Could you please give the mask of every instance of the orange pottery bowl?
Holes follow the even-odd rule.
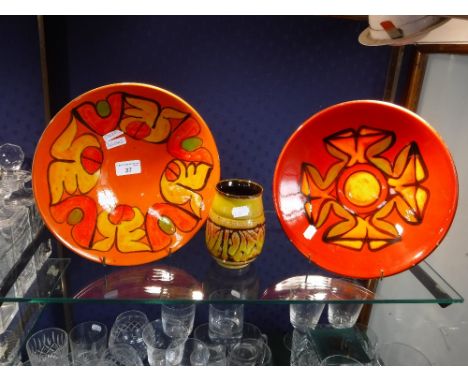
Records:
[[[449,229],[457,207],[458,185],[456,170],[448,149],[436,131],[425,121],[413,112],[393,104],[378,101],[365,100],[345,102],[328,108],[314,115],[298,128],[285,145],[276,164],[273,188],[275,207],[285,233],[302,254],[318,265],[337,274],[358,278],[375,278],[387,276],[406,270],[426,258],[440,243]]]
[[[33,190],[39,210],[47,227],[69,249],[90,260],[111,265],[137,265],[161,259],[185,245],[203,225],[207,217],[215,192],[215,186],[220,178],[220,166],[217,148],[210,130],[199,114],[186,102],[168,91],[146,84],[123,83],[104,86],[90,91],[76,98],[59,111],[46,128],[36,148],[33,165]]]

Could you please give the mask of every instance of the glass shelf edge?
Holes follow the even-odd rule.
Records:
[[[172,298],[143,298],[139,297],[111,298],[77,298],[64,296],[57,294],[57,289],[63,276],[69,268],[71,260],[67,258],[50,258],[45,264],[38,276],[41,285],[46,287],[41,290],[38,294],[30,294],[23,296],[0,298],[0,302],[20,302],[44,304],[83,303],[101,303],[126,304],[130,303],[149,304],[188,303],[204,304],[212,302],[206,299]],[[446,306],[455,303],[464,303],[464,298],[439,275],[435,269],[423,261],[420,266],[436,286],[441,285],[441,289],[450,292],[450,295],[446,293],[445,298],[427,297],[381,297],[377,295],[373,300],[358,300],[352,299],[338,300],[302,300],[274,299],[251,298],[238,300],[245,304],[279,304],[312,303],[331,303],[336,304],[351,303],[376,304],[438,304],[442,306]],[[409,270],[404,273],[414,278],[419,281]]]
[[[207,304],[214,301],[206,300],[172,299],[108,299],[78,299],[58,297],[49,297],[47,298],[14,298],[2,299],[6,302],[22,302],[34,304],[67,304],[74,303],[78,304],[83,303],[136,304],[151,304],[155,305],[170,304],[186,304],[190,303],[201,304]],[[266,305],[279,304],[319,303],[334,304],[347,304],[351,303],[356,304],[374,305],[383,304],[432,304],[449,305],[455,303],[463,303],[465,299],[450,299],[442,300],[420,299],[407,300],[399,299],[377,300],[368,301],[354,300],[342,300],[338,301],[334,300],[282,300],[278,299],[274,300],[256,299],[251,299],[247,300],[239,300],[238,302],[244,304],[262,304]],[[227,300],[219,303],[229,303]]]
[[[25,295],[21,296],[0,297],[0,304],[7,302],[14,302],[25,303],[42,304],[47,303],[54,298],[52,294],[56,292],[60,282],[70,263],[70,259],[66,258],[58,259],[60,258],[49,258],[44,263],[40,270],[37,270],[36,277],[28,289]],[[63,303],[64,297],[60,297]]]

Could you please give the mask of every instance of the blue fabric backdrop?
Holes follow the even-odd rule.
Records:
[[[165,16],[74,17],[46,17],[46,26],[50,74],[52,110],[56,112],[69,101],[83,92],[108,83],[133,81],[154,84],[178,94],[198,110],[210,127],[218,145],[223,178],[234,177],[251,178],[265,186],[264,202],[266,211],[273,211],[271,187],[276,160],[286,140],[300,124],[317,111],[339,102],[355,99],[382,99],[390,51],[388,47],[369,48],[359,45],[357,36],[366,26],[365,22],[331,17]],[[11,142],[22,145],[28,157],[32,157],[44,124],[39,54],[36,21],[34,17],[0,17],[0,143]],[[261,306],[250,305],[246,308],[247,319],[256,323],[264,330],[271,333],[290,329],[287,305]],[[73,306],[75,322],[98,318],[110,325],[118,312],[131,308],[127,305],[86,304]],[[85,278],[100,266],[68,253],[74,263],[74,279]],[[37,327],[55,324],[61,320],[59,307],[53,306],[47,309]],[[267,267],[283,267],[275,261],[259,261],[257,266],[266,284],[274,270]],[[295,251],[284,236],[280,241],[269,245],[283,251]],[[159,306],[142,306],[153,319],[159,314]],[[207,306],[200,306],[198,321],[205,321]],[[202,231],[191,248],[203,246]],[[305,260],[295,253],[296,266],[300,267]]]

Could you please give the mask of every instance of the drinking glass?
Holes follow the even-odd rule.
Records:
[[[262,362],[258,363],[258,366],[273,366],[273,359],[272,352],[269,346],[265,344],[265,348],[263,360]]]
[[[243,339],[235,344],[231,350],[229,354],[228,364],[232,366],[254,366],[258,364],[260,360],[263,356],[264,350],[264,344],[262,340],[248,339]]]
[[[254,339],[263,340],[266,344],[268,341],[268,337],[260,331],[260,330],[257,326],[253,324],[248,322],[244,322],[243,326],[242,337],[244,339]]]
[[[331,355],[323,359],[321,363],[319,364],[322,366],[363,366],[359,361],[352,357],[347,355],[337,354],[339,355]]]
[[[211,303],[209,306],[209,332],[210,338],[231,339],[241,338],[243,333],[244,311],[244,305],[235,302],[240,299],[237,291],[229,289],[213,291],[210,295],[210,300],[214,300],[225,301],[218,303]]]
[[[324,293],[320,293],[304,288],[292,289],[290,299],[297,302],[291,303],[289,307],[290,313],[290,323],[294,328],[303,332],[314,329],[317,324],[318,323],[326,304],[319,302],[321,300],[325,297]]]
[[[96,366],[100,365],[100,357],[101,357],[103,353],[97,353],[90,351],[88,352],[84,352],[80,353],[78,357],[76,357],[74,361],[72,356],[74,355],[70,354],[71,362],[73,366]],[[106,350],[105,348],[104,351]]]
[[[328,303],[328,320],[331,326],[337,329],[351,328],[356,323],[363,306],[363,304],[355,303]]]
[[[74,365],[86,365],[92,363],[94,358],[96,361],[107,347],[107,333],[108,333],[106,325],[96,321],[87,321],[89,322],[84,322],[77,325],[72,328],[69,334],[71,353]]]
[[[421,351],[405,343],[393,342],[395,343],[387,343],[378,347],[376,359],[376,364],[380,366],[430,366],[431,362]]]
[[[19,352],[20,348],[20,342],[18,337],[12,330],[7,330],[0,334],[0,366],[12,365]]]
[[[161,318],[164,331],[170,338],[188,337],[193,329],[196,308],[194,304],[176,304],[172,305],[168,304],[163,304],[161,310]]]
[[[309,341],[306,333],[305,332],[294,329],[292,333],[288,333],[283,340],[284,344],[289,351],[290,349],[290,363],[293,367],[295,365],[298,357],[309,345]]]
[[[207,345],[210,353],[209,355],[209,359],[207,365],[208,366],[226,366],[227,364],[226,346],[222,344],[216,344],[218,345],[211,344],[213,345]]]
[[[100,359],[99,364],[101,366],[143,366],[143,363],[136,350],[130,345],[121,343],[111,346],[104,351]]]
[[[364,351],[365,355],[362,360],[360,358],[361,363],[367,365],[371,365],[375,364],[376,360],[378,344],[378,338],[376,333],[369,327],[357,323],[354,327],[355,332],[357,341],[362,350]],[[363,359],[367,356],[367,360]]]
[[[227,363],[227,355],[226,357],[227,348],[226,341],[219,339],[214,339],[210,338],[209,333],[209,327],[208,323],[204,323],[194,328],[193,338],[202,341],[208,348],[210,352],[210,357],[207,365],[212,366],[225,366]]]
[[[259,349],[259,357],[257,360],[257,365],[265,365],[269,362],[271,362],[271,350],[268,345],[268,339],[267,335],[262,333],[258,327],[252,323],[244,322],[242,336],[242,340],[252,340],[256,341],[256,343]]]
[[[300,332],[293,332],[293,338],[291,342],[297,342],[298,357],[293,358],[295,352],[291,351],[292,363],[299,364],[312,364],[319,365],[322,360],[331,355],[339,355],[350,356],[364,365],[374,365],[375,351],[378,341],[377,334],[370,328],[360,324],[356,324],[351,328],[337,329],[328,324],[318,324],[314,330],[310,331],[305,335]],[[303,358],[298,360],[299,356]]]
[[[149,365],[154,366],[161,366],[165,365],[166,351],[173,339],[164,332],[161,318],[156,320],[148,323],[143,327],[142,336],[144,342],[146,346],[147,352],[148,361]]]
[[[290,366],[302,366],[319,365],[320,361],[314,344],[305,332],[295,329],[294,329],[291,336],[287,336],[288,341],[284,344],[290,349]],[[284,341],[286,342],[286,336]]]
[[[208,364],[210,356],[209,348],[202,341],[191,338],[189,339],[185,338],[176,338],[171,343],[166,352],[166,365],[173,366],[204,366]]]
[[[325,304],[321,303],[294,303],[289,305],[290,309],[290,321],[292,326],[296,329],[305,333],[309,330],[313,330],[318,323],[325,306]]]
[[[291,358],[291,366],[318,366],[322,363],[320,363],[320,359],[314,348],[307,348],[294,355],[294,358]]]
[[[32,366],[64,366],[69,365],[68,350],[68,336],[66,332],[59,328],[52,327],[41,330],[33,334],[26,343],[26,349]]]
[[[210,350],[210,360],[208,365],[223,365],[227,362],[226,353],[229,353],[236,344],[242,339],[249,339],[262,341],[258,344],[264,344],[260,347],[262,351],[260,357],[259,364],[265,365],[269,362],[271,362],[271,351],[267,345],[268,339],[266,335],[262,333],[258,327],[252,323],[244,322],[241,338],[227,338],[211,337],[209,331],[209,324],[205,323],[200,325],[194,330],[193,337],[200,340],[206,344]]]
[[[143,328],[149,321],[147,317],[143,312],[136,310],[129,310],[118,315],[111,329],[109,336],[109,347],[119,344],[127,344],[135,348],[140,358],[144,360],[147,355],[146,347],[142,337],[142,332]]]
[[[193,337],[200,340],[204,342],[208,345],[213,344],[226,344],[238,342],[239,338],[231,339],[227,339],[216,337],[211,337],[209,331],[209,323],[203,323],[196,327],[193,333]],[[261,332],[259,328],[255,325],[248,322],[243,322],[243,329],[241,338],[248,339],[246,338],[255,339],[262,339],[265,343],[269,342],[267,336]]]

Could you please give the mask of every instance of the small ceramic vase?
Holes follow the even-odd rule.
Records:
[[[265,220],[262,199],[263,188],[258,184],[249,180],[239,179],[227,179],[219,182],[216,187],[216,192],[206,225],[206,244],[212,256],[223,267],[236,269],[245,267],[250,263],[261,253],[265,237]]]

